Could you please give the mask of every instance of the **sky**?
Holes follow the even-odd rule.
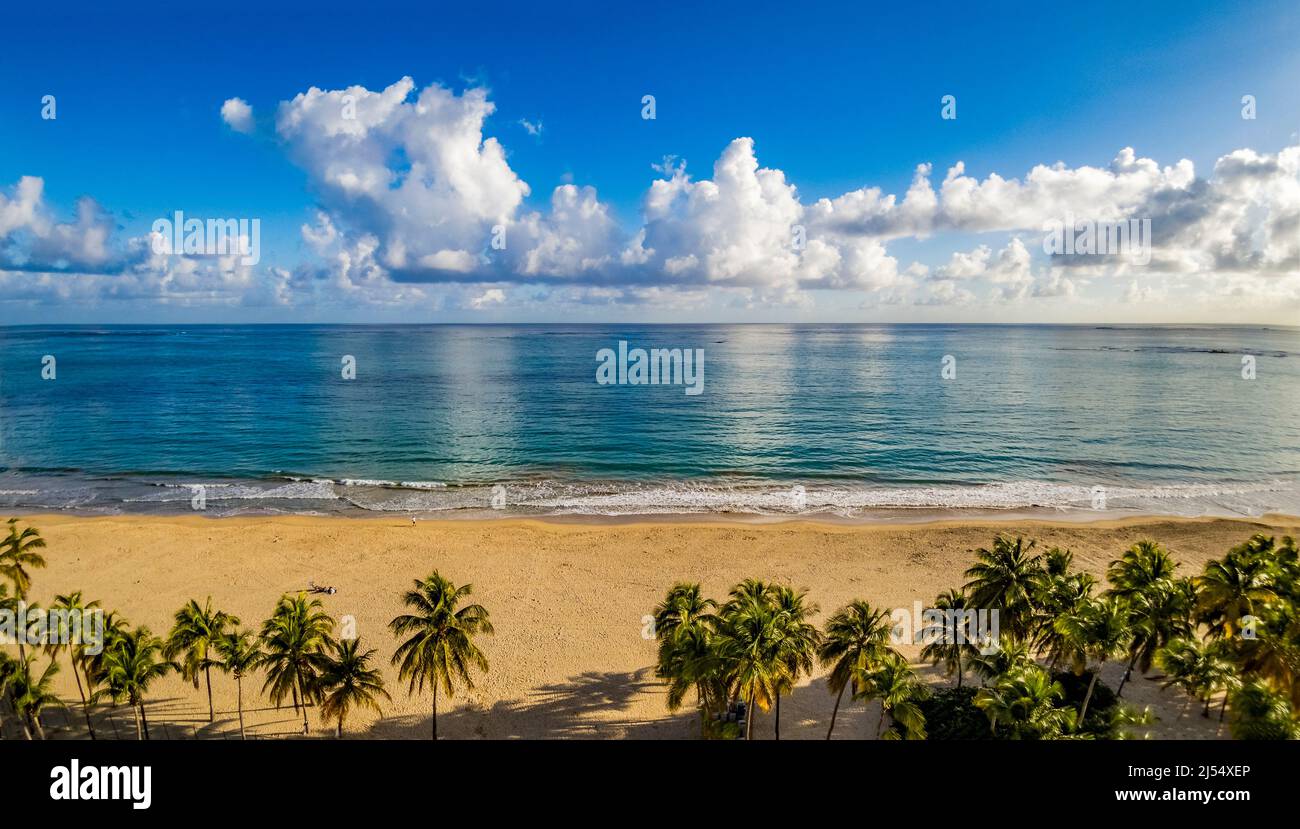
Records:
[[[1053,9],[1038,3],[762,3],[658,4],[646,9],[608,3],[312,4],[113,4],[6,9],[0,63],[0,323],[680,321],[1181,322],[1295,323],[1300,306],[1300,12],[1295,2],[1094,4]],[[168,230],[178,211],[187,219],[244,221],[244,255]],[[1129,230],[1129,245],[1065,250],[1053,238]]]

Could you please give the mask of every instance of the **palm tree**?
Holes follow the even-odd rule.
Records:
[[[950,589],[936,597],[934,609],[942,614],[944,621],[941,625],[928,627],[923,634],[924,646],[920,654],[921,659],[937,664],[943,663],[947,676],[957,675],[957,689],[962,687],[965,670],[962,657],[967,658],[967,663],[979,653],[975,640],[979,634],[973,623],[975,610],[970,608],[969,599],[964,589]]]
[[[655,608],[654,629],[658,645],[656,676],[668,682],[668,709],[673,712],[680,707],[688,690],[694,686],[701,711],[702,730],[707,724],[707,719],[725,696],[725,688],[718,694],[719,672],[712,667],[713,638],[718,622],[716,602],[703,597],[699,584],[678,583],[670,589],[664,601]]]
[[[334,621],[324,610],[320,600],[308,600],[304,592],[291,596],[286,594],[281,597],[271,617],[264,623],[262,634],[266,655],[262,662],[266,669],[267,677],[262,689],[278,707],[287,695],[292,697],[296,712],[301,707],[304,734],[309,733],[306,706],[316,695],[316,680],[326,661],[325,651],[330,645]]]
[[[0,650],[0,740],[4,739],[5,718],[4,703],[9,697],[9,689],[17,668],[17,661],[4,652]]]
[[[982,548],[976,551],[979,562],[965,572],[969,580],[965,586],[972,606],[1000,610],[1001,626],[1016,638],[1024,638],[1029,634],[1034,614],[1034,598],[1040,591],[1044,578],[1040,557],[1029,553],[1036,544],[1031,540],[1027,546],[1019,536],[1013,540],[1001,534],[995,538],[992,550]]]
[[[673,584],[666,597],[655,609],[654,620],[656,638],[662,641],[680,633],[699,627],[711,627],[717,623],[717,603],[711,599],[705,598],[698,583],[682,583]]]
[[[382,714],[378,698],[391,699],[383,686],[382,673],[378,670],[367,666],[375,650],[360,652],[360,638],[331,643],[332,655],[322,670],[319,680],[320,691],[322,695],[321,712],[322,720],[337,720],[337,737],[341,739],[343,735],[344,721],[349,712],[357,708],[368,708]]]
[[[827,736],[828,741],[833,731],[844,690],[853,682],[855,676],[869,673],[890,650],[889,644],[893,623],[891,616],[883,610],[875,610],[864,600],[856,600],[835,613],[828,621],[818,656],[823,666],[831,668],[826,682],[829,690],[837,695]]]
[[[728,666],[733,699],[743,697],[746,702],[746,739],[751,739],[756,709],[770,710],[782,689],[793,685],[792,664],[782,649],[784,637],[784,622],[776,608],[772,596],[774,588],[760,581],[749,579],[734,587],[721,615],[722,621],[718,645],[719,658]]]
[[[1162,578],[1145,586],[1130,595],[1127,601],[1128,622],[1131,635],[1129,649],[1130,659],[1115,695],[1120,697],[1135,665],[1144,674],[1150,669],[1155,653],[1173,640],[1191,636],[1193,632],[1189,614],[1194,602],[1194,589],[1190,580]]]
[[[719,649],[719,640],[711,630],[697,627],[683,630],[661,643],[655,675],[667,681],[667,706],[669,711],[678,711],[690,689],[695,687],[700,710],[702,735],[707,735],[711,716],[725,709],[728,695],[726,663]]]
[[[779,621],[781,638],[780,653],[789,666],[787,683],[777,688],[774,716],[774,739],[780,740],[780,699],[782,692],[791,692],[801,674],[811,673],[818,648],[821,642],[821,634],[817,627],[808,621],[809,617],[816,614],[819,609],[817,605],[806,603],[806,591],[797,591],[787,586],[775,586],[770,594]]]
[[[1176,639],[1155,653],[1155,663],[1166,675],[1161,689],[1177,686],[1194,698],[1204,702],[1202,717],[1209,717],[1210,704],[1214,694],[1231,686],[1233,675],[1231,665],[1224,656],[1223,650],[1212,645],[1204,646],[1192,639]]]
[[[1233,738],[1243,740],[1291,740],[1300,738],[1300,725],[1285,694],[1275,691],[1262,681],[1252,680],[1231,693],[1231,710],[1230,727]]]
[[[1248,544],[1231,549],[1223,560],[1211,560],[1205,565],[1204,574],[1196,579],[1198,621],[1208,625],[1211,637],[1231,640],[1240,630],[1242,617],[1258,615],[1268,603],[1278,598],[1274,583],[1271,563],[1268,558],[1259,554],[1259,546]]]
[[[1124,598],[1131,598],[1146,591],[1152,586],[1173,579],[1177,564],[1164,547],[1154,541],[1142,540],[1133,545],[1118,559],[1111,561],[1106,576],[1111,585],[1109,593]]]
[[[87,683],[86,694],[93,704],[97,686],[103,683],[106,674],[105,655],[117,640],[129,632],[128,621],[116,611],[109,611],[104,618],[101,641],[95,652],[83,652],[84,659],[83,664],[84,673]]]
[[[260,640],[252,631],[239,631],[235,630],[225,634],[215,641],[215,649],[221,657],[220,667],[225,672],[233,674],[237,684],[237,707],[241,739],[246,739],[242,702],[242,679],[260,666],[265,659]]]
[[[18,525],[19,518],[8,519],[8,534],[0,543],[0,573],[14,585],[16,598],[20,600],[25,599],[30,588],[31,581],[28,569],[42,568],[46,566],[44,558],[36,551],[46,547],[46,543],[36,528],[29,526],[20,531]]]
[[[25,601],[31,584],[29,569],[44,568],[46,564],[44,558],[36,551],[45,548],[46,543],[36,528],[29,526],[20,531],[18,525],[19,518],[9,518],[7,535],[0,543],[0,576],[7,578],[14,588],[14,597],[5,604],[15,610]],[[18,637],[17,642],[20,661],[26,660],[23,635]]]
[[[11,700],[15,712],[22,722],[27,739],[31,740],[33,732],[38,740],[46,739],[40,716],[43,709],[50,706],[61,706],[60,702],[52,690],[53,677],[58,673],[59,667],[57,662],[52,658],[39,677],[33,674],[33,659],[18,659],[9,681]]]
[[[143,626],[131,631],[123,632],[115,636],[110,646],[105,649],[102,662],[105,690],[96,694],[107,694],[117,703],[125,702],[131,705],[136,727],[137,739],[150,739],[145,704],[145,697],[151,684],[173,670],[180,670],[178,665],[162,657],[164,642]]]
[[[1300,609],[1288,602],[1273,610],[1257,629],[1255,638],[1241,641],[1236,646],[1237,661],[1241,672],[1267,681],[1274,689],[1289,694],[1293,707],[1300,707],[1300,623]]]
[[[1078,713],[1077,726],[1082,726],[1090,702],[1102,669],[1107,660],[1121,652],[1131,639],[1127,613],[1123,603],[1115,598],[1088,601],[1075,612],[1058,618],[1054,626],[1065,642],[1076,675],[1082,675],[1087,669],[1090,661],[1096,661],[1088,687]]]
[[[1056,706],[1064,697],[1063,688],[1038,665],[1028,664],[1001,676],[993,685],[979,689],[973,703],[988,715],[992,732],[1013,740],[1037,740],[1058,738],[1069,728],[1074,718],[1072,710]]]
[[[487,610],[477,603],[460,607],[461,602],[472,594],[472,586],[468,584],[458,587],[435,571],[423,580],[415,580],[413,589],[404,594],[403,602],[413,613],[400,615],[390,622],[389,628],[397,637],[410,635],[397,649],[392,658],[392,664],[400,664],[399,678],[408,682],[408,692],[422,692],[427,680],[432,689],[432,739],[437,740],[437,697],[440,683],[448,697],[454,697],[456,682],[463,682],[466,688],[473,688],[470,667],[487,672],[488,660],[474,641],[478,634],[490,635],[494,632]]]
[[[82,630],[81,641],[73,642],[70,619],[75,616],[84,619],[87,612],[98,608],[100,603],[96,601],[84,602],[81,590],[69,594],[56,596],[52,609],[63,614],[63,625],[59,631],[53,632],[47,650],[52,658],[56,658],[59,652],[66,649],[69,653],[70,663],[82,703],[82,709],[90,738],[95,741],[96,735],[91,718],[87,692],[81,681],[81,671],[85,671],[85,660],[84,623]]]
[[[191,682],[196,690],[199,686],[200,671],[206,684],[209,706],[209,722],[215,722],[210,673],[211,667],[221,665],[214,657],[215,643],[229,628],[239,624],[239,618],[212,608],[211,596],[201,608],[193,598],[174,615],[174,625],[165,643],[164,656],[171,661],[183,654],[185,658],[181,662],[183,679]]]
[[[876,729],[876,737],[887,739],[926,739],[925,719],[917,702],[926,696],[926,688],[917,678],[905,657],[891,649],[876,665],[874,669],[862,675],[855,698],[865,702],[875,699],[880,701],[881,710]],[[891,722],[889,731],[882,731],[887,716]]]
[[[989,647],[977,652],[971,659],[969,663],[971,669],[980,678],[983,685],[987,685],[1001,676],[1020,669],[1028,665],[1034,664],[1028,642],[1002,635],[994,647]]]
[[[1073,556],[1070,551],[1053,548],[1043,556],[1043,576],[1034,599],[1035,609],[1033,648],[1047,655],[1050,667],[1054,668],[1065,658],[1068,645],[1057,631],[1054,623],[1060,617],[1075,612],[1090,600],[1097,580],[1089,574],[1072,570]]]

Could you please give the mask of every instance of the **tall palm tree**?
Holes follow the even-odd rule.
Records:
[[[923,634],[924,646],[919,657],[936,665],[942,663],[948,676],[956,675],[958,688],[962,688],[965,669],[971,659],[979,653],[976,641],[979,634],[973,623],[974,609],[970,607],[969,599],[964,589],[949,589],[936,598],[934,608],[944,616],[944,624],[926,629]],[[964,666],[963,657],[968,661]]]
[[[976,551],[978,562],[964,573],[969,580],[964,588],[969,592],[971,605],[979,608],[998,609],[1001,617],[1000,627],[1008,631],[1013,637],[1022,639],[1027,637],[1032,627],[1034,614],[1034,598],[1040,590],[1045,577],[1040,557],[1030,554],[1036,542],[1030,541],[1027,546],[1019,536],[1013,540],[1007,536],[1000,535],[995,538],[992,550],[982,548]]]
[[[801,674],[811,673],[821,638],[821,632],[808,619],[819,611],[818,605],[806,603],[806,591],[797,591],[787,586],[775,586],[770,594],[777,617],[780,631],[780,658],[786,662],[788,667],[786,682],[777,687],[774,714],[774,739],[780,740],[780,699],[783,692],[792,692]]]
[[[6,537],[0,541],[0,574],[9,580],[14,586],[16,598],[21,600],[26,598],[31,582],[29,570],[46,567],[46,561],[37,551],[46,547],[46,543],[36,528],[29,526],[20,530],[18,525],[19,519],[15,517],[8,520],[8,532]]]
[[[979,690],[973,703],[989,717],[991,732],[1006,739],[1019,740],[1055,739],[1063,735],[1074,719],[1072,710],[1057,706],[1064,696],[1062,685],[1053,681],[1046,671],[1036,664],[1027,664],[999,677],[996,682]]]
[[[917,702],[926,696],[926,688],[917,678],[905,657],[892,649],[875,666],[861,677],[855,698],[863,701],[880,700],[881,710],[876,729],[876,738],[893,739],[926,739],[925,719]],[[889,731],[882,731],[887,716],[890,722]]]
[[[1096,663],[1078,714],[1076,726],[1082,726],[1101,671],[1107,661],[1123,651],[1131,636],[1126,608],[1122,602],[1113,598],[1086,602],[1077,611],[1058,618],[1054,626],[1064,641],[1076,675],[1082,675],[1089,667],[1090,662]]]
[[[316,696],[316,681],[326,662],[326,650],[332,641],[331,635],[335,622],[324,610],[320,600],[308,600],[304,592],[283,595],[269,619],[264,623],[262,633],[266,654],[263,662],[267,676],[262,690],[277,706],[288,696],[292,697],[296,712],[301,707],[304,734],[309,733],[306,707]]]
[[[1043,574],[1034,598],[1035,612],[1032,648],[1046,655],[1052,668],[1065,658],[1068,645],[1057,631],[1054,623],[1060,617],[1075,612],[1090,600],[1097,580],[1087,573],[1072,570],[1073,556],[1069,549],[1052,548],[1042,558]]]
[[[209,722],[215,722],[210,673],[212,667],[221,665],[216,658],[214,645],[225,633],[228,628],[238,625],[240,620],[236,617],[219,610],[214,611],[210,595],[201,608],[193,598],[174,614],[174,625],[165,643],[164,656],[171,661],[182,655],[181,665],[183,678],[192,683],[196,690],[199,686],[200,672],[206,684],[209,707]]]
[[[1128,596],[1126,603],[1131,640],[1129,647],[1130,659],[1115,695],[1120,696],[1135,666],[1144,674],[1150,669],[1155,653],[1173,640],[1193,635],[1190,612],[1194,603],[1194,589],[1190,580],[1161,578],[1144,586]]]
[[[753,723],[757,709],[769,710],[775,703],[782,689],[793,685],[793,665],[783,652],[784,621],[776,609],[773,599],[773,587],[760,581],[749,579],[734,587],[721,614],[722,623],[719,633],[718,650],[720,658],[728,667],[733,699],[743,698],[746,702],[746,739],[752,739]]]
[[[1198,621],[1208,625],[1211,637],[1230,640],[1240,632],[1242,617],[1259,615],[1266,605],[1279,597],[1274,582],[1271,561],[1258,553],[1258,547],[1247,544],[1234,548],[1222,559],[1207,562],[1202,576],[1195,579]]]
[[[242,700],[242,679],[260,667],[265,658],[261,645],[261,640],[251,631],[240,631],[236,630],[226,633],[215,641],[215,648],[221,659],[220,666],[222,670],[233,675],[237,684],[237,708],[241,739],[246,739]]]
[[[694,687],[700,715],[701,736],[706,736],[715,715],[725,710],[728,697],[727,669],[718,648],[717,632],[719,623],[716,602],[702,597],[698,584],[676,584],[669,592],[665,600],[655,608],[655,634],[658,641],[656,676],[667,681],[667,706],[670,712],[680,708],[688,692]]]
[[[1165,548],[1155,541],[1143,540],[1134,544],[1117,559],[1111,561],[1106,576],[1111,586],[1109,592],[1119,597],[1130,598],[1147,590],[1154,585],[1174,579],[1177,564]]]
[[[677,583],[670,589],[664,601],[654,609],[654,630],[658,645],[656,676],[668,682],[668,709],[673,712],[680,707],[689,689],[694,686],[701,711],[701,727],[707,726],[707,717],[714,712],[726,694],[717,692],[719,671],[713,667],[713,638],[718,622],[716,601],[703,597],[699,584]]]
[[[47,707],[62,705],[52,690],[53,677],[58,673],[59,667],[57,662],[52,658],[39,676],[33,673],[34,658],[19,659],[9,681],[11,700],[15,712],[22,722],[27,739],[32,739],[33,732],[40,741],[46,739],[40,719],[41,712]]]
[[[162,657],[164,642],[143,626],[131,631],[123,632],[115,636],[110,646],[104,650],[102,664],[105,689],[99,693],[107,694],[117,703],[130,703],[135,720],[137,739],[150,739],[145,704],[145,698],[151,684],[173,670],[180,670],[178,665]]]
[[[46,543],[36,528],[29,526],[20,530],[18,524],[19,519],[15,517],[7,521],[7,534],[0,542],[0,574],[14,586],[14,596],[5,604],[15,610],[26,600],[31,583],[29,570],[46,567],[46,562],[38,550],[46,548]],[[20,662],[25,660],[24,636],[18,636],[17,644]]]
[[[466,584],[458,587],[435,571],[423,580],[415,580],[413,589],[404,594],[403,603],[413,612],[395,617],[388,626],[396,637],[409,636],[398,647],[392,658],[392,664],[400,664],[399,678],[408,682],[408,693],[422,692],[426,681],[432,687],[432,739],[437,740],[437,699],[440,685],[448,697],[453,697],[458,682],[472,689],[471,666],[486,673],[489,662],[474,640],[480,634],[489,635],[494,632],[487,609],[478,604],[459,605],[472,594],[472,585]]]
[[[322,695],[321,710],[322,719],[337,721],[337,737],[342,739],[345,718],[353,709],[366,708],[382,714],[378,698],[391,699],[384,687],[381,671],[368,666],[375,650],[360,651],[360,638],[331,643],[332,653],[322,671],[319,679],[320,691]]]
[[[102,640],[94,653],[87,651],[83,652],[84,658],[83,667],[87,685],[86,691],[87,697],[93,701],[97,686],[103,683],[106,671],[105,654],[112,649],[113,644],[131,630],[126,619],[116,611],[110,611],[104,616]]]
[[[892,618],[886,611],[873,609],[865,600],[855,600],[835,613],[827,622],[825,634],[817,654],[823,666],[831,668],[826,682],[829,690],[837,696],[826,738],[830,740],[835,724],[838,711],[845,688],[852,684],[855,676],[870,673],[890,649],[890,637],[893,626]]]
[[[69,654],[70,664],[78,689],[82,705],[82,710],[90,738],[95,741],[96,735],[91,718],[87,692],[81,681],[81,672],[85,671],[85,651],[84,620],[87,613],[96,609],[100,604],[97,600],[85,602],[81,591],[75,591],[69,594],[56,596],[52,609],[61,613],[63,621],[62,629],[52,633],[50,643],[46,648],[52,658],[56,658],[60,651],[67,650]],[[70,619],[75,615],[83,620],[82,634],[77,642],[73,641]]]

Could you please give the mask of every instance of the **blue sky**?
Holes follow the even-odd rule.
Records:
[[[1188,158],[1203,179],[1222,155],[1243,148],[1271,154],[1295,144],[1300,124],[1300,19],[1294,3],[1098,3],[1049,9],[1041,4],[708,4],[664,4],[634,9],[608,3],[572,3],[559,7],[501,2],[492,4],[305,4],[298,7],[227,3],[193,10],[169,4],[116,7],[70,4],[58,13],[28,6],[10,12],[0,63],[0,193],[9,193],[22,176],[41,177],[48,214],[69,222],[79,198],[89,196],[107,213],[120,241],[147,233],[152,220],[179,208],[198,216],[254,216],[262,219],[261,268],[308,269],[320,252],[309,250],[299,229],[328,198],[276,127],[276,107],[310,88],[381,90],[409,75],[417,92],[434,83],[458,93],[481,86],[494,106],[481,131],[501,143],[509,169],[531,189],[519,210],[547,211],[555,186],[591,185],[621,231],[633,235],[644,222],[641,203],[663,157],[677,156],[696,180],[710,178],[713,164],[735,138],[750,137],[760,166],[781,171],[803,205],[873,185],[902,199],[918,164],[932,163],[935,187],[958,160],[975,179],[1024,177],[1035,164],[1105,167],[1124,146],[1164,166]],[[754,295],[755,277],[729,283],[704,273],[684,287],[710,294],[696,311],[715,318],[921,318],[921,303],[871,301],[880,279],[828,290],[804,279],[796,301]],[[0,303],[0,323],[29,319],[284,319],[276,307],[212,307],[150,299],[36,298]],[[478,295],[498,285],[507,301],[490,303],[490,318],[564,318],[563,303],[548,294],[565,276],[541,281],[485,272]],[[887,251],[904,271],[913,260],[937,271],[952,252],[982,244],[984,233],[951,232],[889,238]],[[402,310],[417,319],[477,319],[462,295]],[[218,115],[223,101],[236,96],[252,105],[257,125],[252,135],[236,133]],[[600,306],[594,313],[619,318],[672,316],[672,306],[645,305],[644,297]],[[362,234],[357,215],[338,210],[340,231]],[[940,97],[957,96],[957,119],[939,119]],[[295,314],[328,319],[338,311],[308,303]],[[57,97],[57,120],[40,119],[41,97]],[[1239,117],[1244,93],[1257,97],[1258,118]],[[641,119],[643,94],[656,96],[657,119]],[[617,285],[619,276],[569,281],[569,285]],[[1087,314],[1107,316],[1107,292]],[[362,318],[388,319],[393,310],[379,307]],[[937,314],[958,318],[967,312],[948,304]],[[996,255],[1008,234],[985,240]],[[645,274],[627,277],[629,284],[655,282]],[[519,120],[543,126],[532,136]]]

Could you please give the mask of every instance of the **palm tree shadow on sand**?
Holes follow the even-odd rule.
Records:
[[[533,689],[522,699],[499,701],[488,707],[459,704],[455,709],[438,713],[439,737],[453,739],[529,739],[690,738],[698,733],[698,721],[694,711],[682,710],[667,718],[660,716],[648,719],[625,716],[637,697],[657,697],[662,686],[649,667],[631,672],[585,672],[566,681]],[[431,719],[427,716],[387,717],[374,723],[366,734],[370,737],[428,739]]]

